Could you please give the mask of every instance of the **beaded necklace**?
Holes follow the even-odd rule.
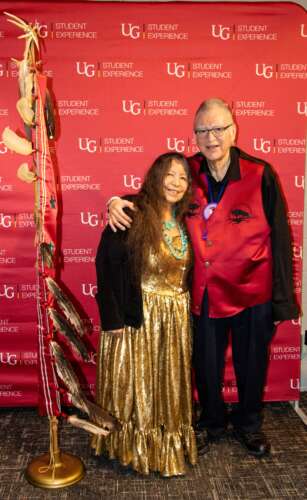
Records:
[[[185,232],[181,226],[176,220],[173,219],[169,221],[163,221],[162,226],[162,233],[164,241],[169,249],[170,253],[177,259],[182,259],[185,255],[187,250],[188,240],[187,236]],[[169,236],[168,231],[169,231],[177,226],[179,233],[181,241],[181,247],[182,248],[178,249],[173,246],[173,239]]]

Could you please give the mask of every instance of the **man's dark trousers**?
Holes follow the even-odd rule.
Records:
[[[232,348],[233,364],[237,382],[239,403],[233,407],[230,419],[234,427],[245,432],[255,432],[259,431],[262,421],[261,415],[263,391],[265,383],[268,359],[268,346],[274,331],[271,302],[251,307],[231,317],[214,319],[208,317],[208,303],[210,299],[206,290],[204,295],[200,317],[194,315],[194,330],[193,363],[195,371],[196,386],[202,411],[200,419],[211,435],[218,437],[225,429],[227,425],[227,417],[222,395],[222,386],[224,374],[225,354],[230,332],[232,339]]]

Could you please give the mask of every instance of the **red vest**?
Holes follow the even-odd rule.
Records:
[[[198,316],[201,311],[201,306],[204,292],[207,287],[209,300],[209,317],[216,318],[232,316],[249,307],[266,302],[272,298],[272,264],[270,228],[263,209],[261,184],[264,166],[246,159],[240,158],[239,162],[241,179],[229,181],[221,200],[211,217],[205,222],[202,212],[208,203],[208,188],[206,174],[198,174],[200,166],[200,157],[196,156],[188,160],[192,171],[194,193],[192,214],[185,219],[194,251],[194,263],[192,297],[192,312]],[[202,238],[207,231],[207,239]]]

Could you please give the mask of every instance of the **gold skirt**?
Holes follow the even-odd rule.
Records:
[[[151,471],[158,471],[164,476],[181,475],[185,473],[185,456],[192,465],[197,462],[197,449],[192,423],[191,358],[191,336],[188,293],[179,293],[166,296],[143,290],[143,300],[144,322],[139,330],[127,326],[120,339],[102,331],[100,338],[97,359],[97,373],[96,400],[99,405],[117,418],[122,424],[122,430],[111,433],[107,438],[95,437],[92,443],[97,455],[105,451],[111,459],[117,458],[124,466],[129,464],[137,471],[146,475]]]

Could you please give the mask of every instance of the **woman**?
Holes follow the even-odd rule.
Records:
[[[158,471],[164,476],[181,475],[185,473],[185,454],[191,464],[196,464],[197,454],[194,432],[192,426],[191,377],[190,363],[191,353],[191,341],[187,279],[191,263],[191,251],[183,223],[183,218],[188,206],[190,195],[190,177],[188,164],[182,155],[175,153],[167,153],[158,157],[149,170],[139,193],[133,200],[136,208],[131,229],[127,232],[113,233],[109,226],[103,232],[96,259],[98,289],[97,298],[100,313],[102,329],[98,351],[96,401],[122,422],[122,429],[111,434],[105,439],[95,438],[96,455],[106,450],[111,458],[117,458],[124,466],[129,464],[137,471],[146,475],[151,471]]]

